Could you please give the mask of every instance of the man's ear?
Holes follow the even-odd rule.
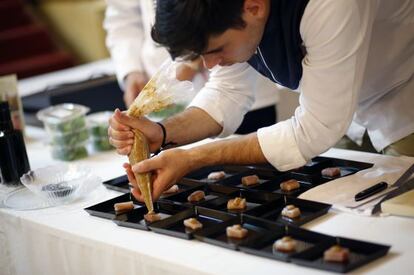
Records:
[[[270,3],[267,2],[270,0],[245,0],[244,3],[243,8],[244,18],[247,19],[261,19],[265,17],[266,17],[268,7]]]

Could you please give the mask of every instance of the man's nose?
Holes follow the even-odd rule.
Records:
[[[205,67],[209,69],[211,69],[215,66],[219,64],[222,60],[222,58],[216,55],[212,55],[210,56],[201,56],[202,59]]]

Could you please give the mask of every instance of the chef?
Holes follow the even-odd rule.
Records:
[[[138,173],[150,171],[154,173],[153,198],[157,199],[161,193],[190,171],[204,166],[222,164],[245,164],[269,162],[277,169],[283,171],[302,166],[309,160],[332,147],[347,132],[358,143],[366,132],[376,151],[403,155],[414,156],[414,88],[414,2],[409,0],[388,1],[384,0],[299,0],[295,1],[283,0],[188,1],[165,0],[157,2],[155,23],[152,29],[152,38],[167,49],[173,58],[179,57],[190,60],[200,56],[211,71],[209,83],[200,92],[185,111],[158,124],[143,118],[134,120],[117,109],[111,119],[109,131],[110,141],[120,154],[129,154],[133,137],[131,129],[139,129],[147,136],[152,151],[190,143],[209,137],[226,137],[235,131],[254,100],[251,84],[256,76],[250,72],[255,70],[275,83],[300,91],[300,104],[292,118],[261,129],[254,133],[236,138],[220,140],[188,149],[171,148],[150,159],[126,168],[130,180],[134,180],[132,170]],[[139,190],[134,190],[134,195],[140,200]]]

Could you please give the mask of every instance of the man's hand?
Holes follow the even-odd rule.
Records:
[[[130,153],[131,149],[134,139],[134,135],[131,129],[137,129],[143,133],[146,137],[148,141],[150,151],[154,152],[160,148],[162,141],[163,137],[163,133],[161,127],[157,124],[144,117],[136,118],[129,117],[126,112],[122,112],[117,108],[109,121],[109,127],[108,129],[109,141],[116,149],[118,153],[122,155],[126,155]]]
[[[131,167],[131,165],[127,163],[123,164],[128,177],[128,179],[133,186],[138,186],[133,172],[137,173],[152,172],[153,185],[152,196],[154,202],[162,195],[162,193],[176,183],[185,175],[195,168],[191,166],[192,161],[189,153],[185,150],[174,148],[162,152],[158,155],[146,160],[140,162]],[[143,201],[143,197],[138,189],[132,187],[131,192],[138,201]]]
[[[125,84],[124,101],[127,107],[129,107],[144,87],[148,81],[149,80],[147,75],[143,72],[130,72],[125,79]]]
[[[170,187],[182,177],[190,171],[206,165],[214,165],[214,163],[209,163],[209,159],[216,160],[215,154],[219,153],[221,146],[216,146],[210,151],[198,151],[194,149],[184,150],[175,148],[164,151],[157,156],[139,163],[134,166],[134,171],[139,173],[151,171],[155,177],[153,187],[155,199],[159,198],[163,191]],[[166,142],[173,142],[179,145],[191,143],[212,136],[216,136],[222,131],[222,127],[204,111],[195,107],[191,107],[180,113],[162,122],[166,129]],[[159,149],[163,138],[163,131],[159,125],[145,118],[132,118],[117,109],[109,120],[109,125],[108,132],[110,143],[115,146],[119,154],[126,155],[130,153],[134,137],[132,129],[138,129],[147,137],[151,151],[153,152]],[[125,164],[124,167],[128,175],[131,185],[136,186],[136,182],[130,164]],[[138,200],[142,200],[142,196],[135,187],[132,193]],[[236,149],[240,151],[244,149]]]
[[[130,182],[134,186],[136,186],[136,181],[133,172],[140,173],[151,172],[153,176],[153,190],[152,195],[154,201],[158,199],[162,193],[180,180],[184,176],[190,172],[205,166],[209,166],[221,164],[228,164],[245,165],[257,163],[265,163],[267,162],[260,148],[256,133],[253,133],[248,135],[231,139],[221,140],[201,145],[185,150],[178,148],[169,149],[161,152],[159,155],[140,162],[131,167],[128,163],[124,165]],[[140,191],[135,189],[131,191],[138,200],[143,200]]]

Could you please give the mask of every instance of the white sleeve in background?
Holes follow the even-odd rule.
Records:
[[[338,0],[311,0],[305,10],[301,24],[301,33],[307,54],[302,62],[303,74],[300,85],[300,105],[291,119],[258,130],[258,137],[261,148],[266,158],[273,166],[282,171],[302,166],[310,159],[329,149],[344,135],[353,117],[364,72],[373,19],[376,11],[376,1]]]
[[[205,85],[196,96],[188,107],[197,107],[202,109],[207,112],[210,116],[222,126],[223,130],[219,137],[224,137],[234,133],[240,125],[243,119],[244,114],[249,111],[254,102],[255,94],[255,88],[258,78],[258,74],[251,66],[246,63],[238,63],[230,66],[223,67],[217,66],[212,69],[208,80]]]
[[[118,81],[122,88],[125,76],[132,71],[143,71],[143,65],[141,59],[141,54],[144,38],[144,31],[142,19],[142,12],[140,7],[140,1],[134,0],[107,0],[107,8],[105,16],[104,27],[107,33],[106,42],[107,48],[109,49],[117,74]]]

